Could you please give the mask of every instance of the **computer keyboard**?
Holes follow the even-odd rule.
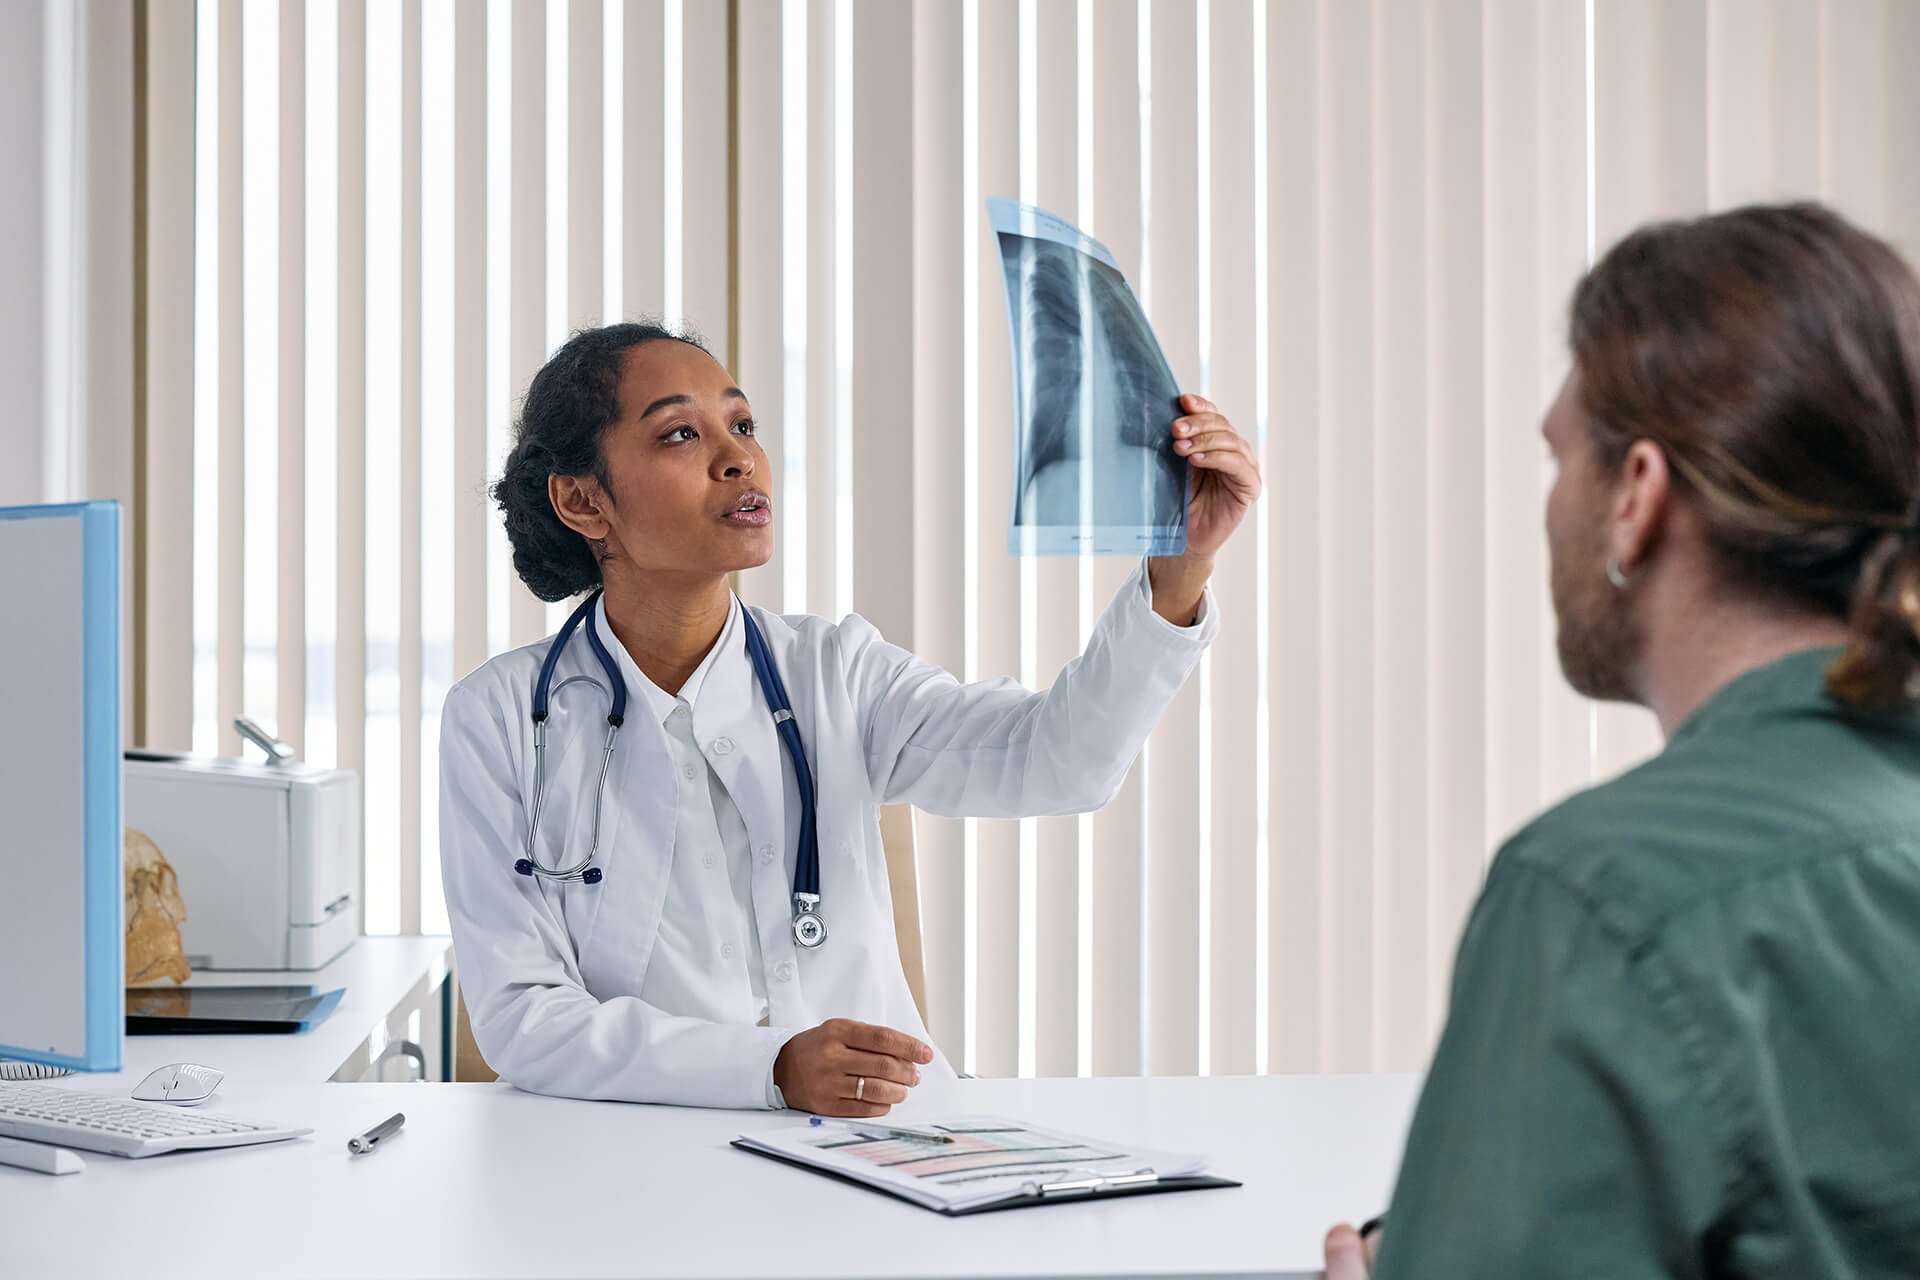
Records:
[[[87,1092],[72,1086],[0,1081],[0,1135],[134,1158],[183,1149],[204,1149],[278,1141],[306,1135],[313,1130],[259,1125],[165,1105],[147,1103]]]

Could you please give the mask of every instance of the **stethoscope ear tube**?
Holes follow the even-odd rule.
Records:
[[[571,614],[547,652],[535,689],[532,710],[535,775],[525,856],[514,863],[514,870],[521,875],[563,882],[601,883],[602,871],[593,865],[596,854],[605,781],[623,717],[626,695],[625,683],[612,659],[602,645],[590,621],[585,631],[595,652],[612,681],[613,712],[608,716],[608,733],[604,749],[600,781],[596,794],[592,841],[586,857],[573,867],[562,869],[547,868],[538,862],[537,838],[545,794],[545,757],[551,681],[560,655],[574,630],[588,619],[603,593],[596,590]]]
[[[609,725],[616,729],[623,725],[628,691],[617,665],[604,645],[597,628],[590,624],[585,628],[588,641],[603,669],[609,674],[612,692],[612,704],[608,718]],[[583,608],[591,607],[603,593],[596,591]]]
[[[568,640],[573,632],[589,615],[603,592],[596,590],[571,614],[551,645],[543,663],[534,691],[532,718],[536,726],[543,725],[548,717],[548,701],[553,673]],[[624,683],[617,681],[616,686],[619,690],[618,700],[624,703]],[[604,659],[604,652],[596,645],[596,651],[603,655],[603,666],[610,664],[610,659]],[[592,637],[593,629],[590,625],[587,633]]]

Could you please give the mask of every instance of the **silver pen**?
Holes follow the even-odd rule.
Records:
[[[950,1143],[954,1141],[952,1135],[936,1130],[919,1129],[870,1123],[857,1120],[839,1119],[830,1121],[818,1115],[809,1116],[809,1125],[818,1127],[828,1123],[833,1123],[863,1137],[879,1139],[888,1138],[899,1138],[934,1143]]]
[[[349,1139],[347,1144],[350,1151],[355,1154],[364,1154],[373,1151],[378,1143],[398,1132],[405,1121],[404,1113],[396,1113],[391,1117],[363,1133]]]
[[[855,1122],[848,1127],[857,1128],[865,1136],[874,1137],[881,1136],[933,1143],[951,1143],[955,1141],[952,1135],[938,1131],[885,1125],[865,1124]]]

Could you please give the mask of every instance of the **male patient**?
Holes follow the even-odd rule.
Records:
[[[1558,473],[1546,510],[1561,666],[1577,691],[1651,708],[1668,740],[1658,758],[1543,815],[1501,849],[1460,943],[1447,1026],[1418,1108],[1389,1215],[1367,1241],[1343,1224],[1327,1237],[1328,1280],[1415,1277],[1920,1277],[1920,712],[1912,698],[1920,631],[1920,282],[1887,245],[1816,205],[1756,208],[1640,230],[1612,250],[1577,288],[1571,313],[1572,372],[1544,421]]]

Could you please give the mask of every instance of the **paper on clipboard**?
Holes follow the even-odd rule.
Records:
[[[950,1135],[954,1141],[943,1143],[891,1136],[878,1124],[836,1120],[792,1125],[740,1137],[734,1145],[861,1183],[938,1211],[961,1212],[1010,1200],[1037,1199],[1050,1187],[1091,1192],[1109,1183],[1164,1181],[1201,1173],[1206,1162],[1198,1157],[1114,1145],[991,1117],[974,1117],[916,1126]]]
[[[1064,220],[1033,206],[996,198],[988,200],[990,222],[996,236],[1009,315],[1015,399],[1014,478],[1008,550],[1015,555],[1175,555],[1185,550],[1191,466],[1174,448],[1170,425],[1178,415],[1179,386],[1137,299],[1107,248]]]

